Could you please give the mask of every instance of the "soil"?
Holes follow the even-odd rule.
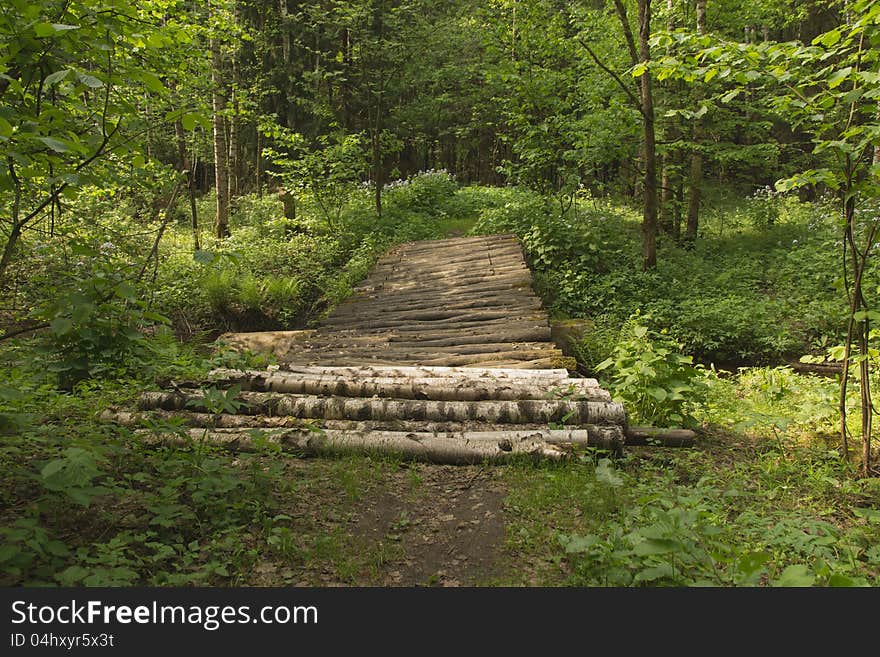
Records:
[[[477,585],[488,582],[498,571],[498,555],[504,539],[503,507],[504,490],[492,471],[476,467],[442,466],[412,466],[422,480],[417,501],[404,499],[387,491],[367,510],[356,527],[356,534],[373,541],[391,540],[399,542],[402,556],[384,564],[380,579],[384,586],[438,585],[442,586]]]
[[[289,459],[287,475],[295,487],[281,513],[292,518],[299,547],[290,554],[263,554],[245,585],[268,586],[381,586],[385,587],[493,585],[504,575],[505,565],[504,543],[505,539],[504,502],[507,492],[498,468],[474,466],[448,466],[419,463],[383,463],[364,469],[362,461],[350,478],[352,462],[317,459]],[[325,545],[336,544],[336,550]]]

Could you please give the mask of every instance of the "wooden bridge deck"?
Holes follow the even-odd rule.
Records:
[[[391,251],[379,260],[366,280],[356,288],[354,295],[335,309],[317,329],[291,344],[284,360],[300,365],[412,365],[542,369],[575,366],[551,341],[548,316],[532,289],[532,278],[517,238],[511,234],[406,243]]]

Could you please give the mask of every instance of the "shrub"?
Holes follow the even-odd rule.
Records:
[[[641,323],[639,317],[634,317],[624,330],[614,349],[612,356],[596,366],[597,372],[608,371],[608,384],[615,398],[625,402],[639,421],[659,426],[695,424],[691,408],[701,402],[705,395],[706,387],[703,370],[693,365],[692,357],[681,353],[681,345],[666,335],[649,329]]]
[[[77,382],[90,377],[124,372],[142,366],[149,360],[150,350],[142,330],[148,327],[168,323],[166,318],[152,311],[137,286],[128,280],[108,254],[113,246],[108,241],[102,250],[96,250],[82,244],[74,245],[74,252],[83,259],[63,284],[56,289],[54,297],[35,311],[34,317],[48,323],[49,329],[44,338],[41,350],[48,360],[47,370],[57,373],[59,387],[70,390]]]

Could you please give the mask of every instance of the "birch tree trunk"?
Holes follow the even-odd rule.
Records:
[[[216,205],[215,228],[215,235],[219,238],[225,238],[230,236],[229,223],[229,193],[226,130],[224,114],[226,109],[226,100],[222,83],[223,69],[223,60],[219,42],[216,37],[212,37],[209,44],[211,55],[212,107],[212,118],[213,148],[215,164],[215,185],[217,200]]]
[[[235,400],[241,414],[287,415],[302,418],[340,420],[382,421],[395,420],[475,422],[502,424],[535,423],[600,424],[625,424],[626,416],[623,405],[615,402],[550,400],[486,401],[447,401],[351,398],[257,392],[241,392]],[[189,409],[199,412],[210,411],[211,401],[202,393],[175,392],[143,392],[138,403],[141,410],[178,410]]]
[[[542,432],[507,432],[482,436],[465,433],[458,435],[429,434],[396,432],[306,431],[293,429],[271,430],[263,431],[262,440],[290,449],[311,454],[368,453],[377,452],[390,453],[406,458],[442,464],[475,464],[485,462],[497,463],[525,457],[542,459],[561,460],[569,456],[569,451],[546,441]],[[157,436],[146,429],[135,433],[143,439],[164,442],[208,442],[224,446],[230,449],[246,451],[253,448],[260,438],[255,438],[253,430],[191,429],[186,431],[184,439],[176,434]]]

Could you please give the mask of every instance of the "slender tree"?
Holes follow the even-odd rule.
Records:
[[[225,119],[226,100],[222,82],[223,78],[223,59],[220,44],[217,35],[212,33],[209,45],[211,55],[212,109],[212,127],[214,162],[216,198],[215,235],[219,238],[230,237],[229,220],[229,203],[228,158]],[[215,16],[214,5],[209,5],[211,16]]]
[[[650,38],[651,0],[638,0],[638,48],[633,36],[625,6],[622,0],[613,0],[633,65],[639,73],[639,97],[638,104],[642,120],[643,141],[641,154],[643,171],[642,179],[643,195],[642,244],[643,269],[647,270],[655,267],[657,261],[656,244],[658,213],[655,121],[651,74],[648,69],[650,58]]]
[[[692,242],[697,238],[703,179],[703,155],[700,149],[700,144],[703,138],[703,117],[697,117],[693,120],[691,138],[692,144],[690,157],[689,190],[685,236],[686,241]],[[696,24],[697,34],[706,35],[706,0],[696,0]],[[698,100],[698,90],[695,94],[695,100]]]

